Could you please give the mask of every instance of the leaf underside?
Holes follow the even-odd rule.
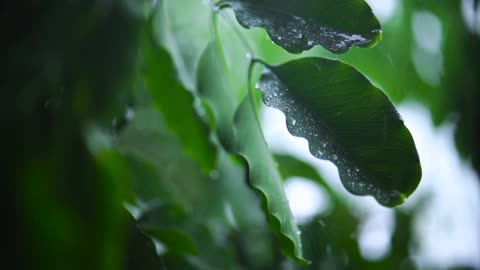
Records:
[[[264,28],[275,43],[291,53],[299,53],[309,49],[316,45],[320,45],[334,53],[343,53],[353,46],[366,47],[371,47],[377,44],[381,38],[381,26],[371,9],[363,0],[325,0],[321,1],[313,0],[300,0],[296,1],[286,0],[225,0],[227,4],[232,7],[240,24],[247,29],[258,27]]]
[[[392,206],[400,204],[416,189],[421,177],[421,169],[419,159],[412,136],[393,105],[382,91],[375,87],[360,73],[350,66],[338,61],[312,57],[292,61],[279,66],[270,66],[266,68],[257,86],[262,90],[262,98],[266,105],[280,110],[286,115],[287,127],[292,135],[302,137],[308,140],[310,153],[319,159],[328,159],[337,166],[342,183],[349,192],[358,195],[372,195],[381,205]]]

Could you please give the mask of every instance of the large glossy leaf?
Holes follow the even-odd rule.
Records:
[[[274,67],[267,67],[260,80],[258,87],[262,89],[264,104],[281,110],[286,116],[288,129],[293,135],[305,138],[309,141],[310,152],[317,158],[330,160],[337,166],[343,185],[353,194],[374,196],[379,203],[386,206],[394,206],[399,204],[415,190],[421,178],[421,169],[417,152],[412,137],[395,108],[384,93],[373,85],[360,73],[353,68],[341,62],[320,58],[305,58]]]
[[[381,39],[381,27],[368,5],[362,0],[299,0],[295,1],[287,0],[225,0],[224,2],[232,7],[240,24],[247,28],[261,27],[265,29],[274,42],[290,52],[297,53],[307,50],[316,45],[320,45],[335,53],[346,52],[351,46],[372,47]]]
[[[281,180],[272,157],[265,142],[255,115],[254,107],[249,98],[244,98],[241,103],[233,95],[232,87],[228,83],[220,48],[212,43],[207,48],[201,58],[198,73],[199,91],[214,113],[217,131],[221,140],[228,150],[236,154],[240,154],[246,161],[249,167],[249,180],[252,186],[259,191],[268,221],[274,233],[280,238],[284,253],[300,262],[306,262],[302,257],[301,244],[297,226],[291,213]]]

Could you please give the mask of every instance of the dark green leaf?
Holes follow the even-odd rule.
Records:
[[[317,158],[330,160],[337,166],[343,185],[353,194],[374,196],[380,204],[387,206],[394,206],[399,204],[415,190],[421,178],[421,169],[417,152],[412,137],[395,108],[382,91],[375,87],[360,73],[353,68],[341,62],[319,58],[305,58],[274,67],[268,67],[262,76],[258,85],[263,90],[263,99],[266,105],[279,109],[285,113],[287,121],[287,128],[293,135],[305,138],[309,141],[310,152]]]
[[[126,233],[125,262],[125,268],[129,270],[135,270],[139,269],[146,270],[163,269],[162,264],[161,258],[157,255],[155,246],[151,238],[138,228],[136,223],[133,217],[128,214],[128,229]]]
[[[168,247],[168,250],[170,253],[181,254],[185,253],[188,254],[196,255],[198,252],[197,248],[191,237],[185,233],[179,230],[175,229],[150,228],[143,228],[143,230],[151,236],[159,240]]]
[[[232,153],[239,154],[247,161],[249,168],[249,180],[253,187],[259,191],[270,226],[275,234],[280,238],[284,253],[300,262],[306,262],[302,257],[302,252],[300,238],[297,233],[298,229],[293,217],[283,188],[282,183],[271,154],[268,149],[255,116],[255,110],[249,98],[244,98],[240,105],[239,100],[234,97],[234,93],[226,78],[227,78],[224,61],[217,43],[208,46],[201,58],[198,73],[199,91],[214,113],[217,132],[224,146]]]
[[[232,7],[240,24],[247,28],[261,27],[266,29],[273,41],[288,51],[294,53],[298,53],[311,48],[316,45],[320,45],[335,53],[341,53],[346,51],[352,46],[370,47],[376,45],[381,38],[381,27],[368,5],[362,0],[299,0],[295,1],[289,0],[225,0],[225,2]]]

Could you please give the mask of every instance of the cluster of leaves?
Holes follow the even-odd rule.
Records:
[[[288,156],[273,156],[264,139],[257,115],[260,101],[284,112],[290,133],[308,139],[312,156],[329,160],[337,166],[344,186],[353,194],[374,196],[379,203],[388,206],[398,205],[415,190],[422,174],[412,137],[389,99],[355,69],[341,62],[319,57],[302,58],[275,66],[251,56],[255,54],[240,34],[247,55],[240,86],[233,83],[227,42],[219,35],[218,14],[231,7],[240,25],[246,28],[260,27],[266,30],[272,41],[293,54],[320,45],[335,53],[346,52],[351,46],[372,47],[381,39],[380,25],[365,2],[360,0],[328,1],[278,1],[230,0],[212,4],[210,39],[205,47],[190,43],[183,30],[168,24],[165,1],[54,1],[40,2],[4,3],[2,14],[3,45],[8,53],[2,65],[3,79],[0,88],[5,95],[5,136],[3,148],[7,157],[6,180],[7,220],[12,221],[12,268],[43,269],[118,269],[124,266],[133,269],[158,269],[167,266],[174,269],[272,269],[301,267],[297,265],[284,265],[283,254],[302,264],[308,263],[303,253],[306,249],[313,267],[326,264],[347,267],[348,261],[337,259],[345,249],[356,265],[366,264],[359,254],[356,241],[346,237],[334,247],[334,254],[317,254],[328,245],[311,240],[320,238],[327,242],[337,231],[325,231],[314,222],[305,226],[311,233],[301,235],[289,208],[282,181],[291,176],[303,176],[316,181],[327,189],[334,206],[324,221],[346,225],[333,229],[355,231],[356,221],[342,201],[311,168]],[[202,47],[198,58],[184,46]],[[384,264],[399,262],[389,257]],[[261,91],[252,88],[256,80]]]

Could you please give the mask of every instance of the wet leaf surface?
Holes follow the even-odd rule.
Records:
[[[335,53],[341,53],[347,51],[351,46],[368,47],[376,45],[381,38],[381,28],[378,21],[367,4],[362,0],[325,0],[321,1],[309,0],[294,1],[288,0],[226,0],[225,2],[232,7],[240,24],[249,29],[256,27],[265,28],[272,40],[290,53],[299,53],[309,49],[316,45],[321,45],[328,50]]]
[[[337,166],[343,184],[347,190],[356,195],[372,195],[381,205],[392,206],[400,204],[416,189],[421,177],[421,169],[418,156],[413,139],[400,116],[386,95],[372,84],[360,73],[353,68],[341,62],[319,58],[305,58],[274,67],[267,67],[257,86],[262,90],[264,103],[268,106],[279,109],[286,115],[287,127],[292,135],[308,139],[311,154],[320,159],[328,159]]]

